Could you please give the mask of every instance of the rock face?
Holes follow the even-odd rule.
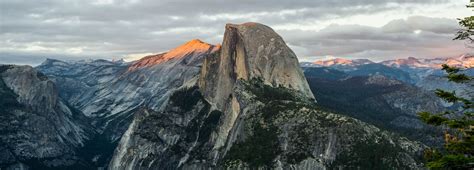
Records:
[[[147,56],[143,58],[129,66],[128,71],[131,71],[139,69],[145,67],[150,67],[172,60],[178,60],[184,58],[182,57],[187,57],[195,55],[203,54],[212,53],[218,50],[219,50],[220,46],[218,44],[217,46],[205,43],[200,40],[196,39],[194,39],[166,53],[163,53],[156,55]],[[199,60],[201,58],[197,57],[199,58],[191,58]]]
[[[83,146],[93,133],[90,126],[88,126],[86,118],[79,112],[71,108],[60,98],[53,82],[48,79],[45,75],[36,71],[31,66],[22,66],[0,65],[0,135],[0,169],[6,168],[10,166],[20,168],[26,168],[34,164],[36,168],[46,168],[71,166],[81,160],[77,157],[76,149]]]
[[[227,24],[222,45],[221,55],[213,58],[207,58],[204,62],[199,85],[208,100],[216,104],[218,108],[222,108],[223,104],[231,93],[237,80],[248,80],[256,78],[260,79],[266,84],[277,87],[280,86],[300,91],[309,98],[315,98],[309,90],[308,85],[300,69],[296,69],[299,64],[296,56],[279,35],[274,32],[270,27],[255,23],[246,23],[241,25]]]
[[[85,110],[87,104],[97,97],[95,93],[101,89],[107,88],[106,84],[109,83],[115,79],[126,69],[128,65],[122,62],[113,62],[105,60],[94,60],[72,61],[68,62],[52,59],[48,59],[35,68],[49,77],[57,85],[59,94],[63,98],[67,100],[72,106],[81,110]],[[88,115],[97,115],[90,112],[84,112]]]
[[[254,168],[258,167],[292,169],[325,169],[346,168],[379,169],[416,168],[420,166],[418,157],[423,146],[348,117],[322,111],[315,106],[314,98],[298,64],[297,58],[280,37],[269,27],[256,23],[246,23],[241,25],[227,24],[221,51],[206,56],[200,73],[195,75],[170,94],[168,99],[159,109],[143,108],[137,113],[133,122],[122,138],[109,165],[109,169],[197,169],[220,168]]]

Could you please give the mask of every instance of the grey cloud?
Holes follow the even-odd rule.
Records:
[[[468,52],[473,49],[465,48],[460,41],[452,41],[457,24],[454,20],[438,18],[418,17],[419,16],[411,17],[406,20],[395,20],[380,28],[367,26],[353,25],[331,25],[319,31],[280,31],[283,36],[294,46],[300,49],[308,49],[306,50],[298,50],[301,59],[306,60],[310,60],[313,58],[320,58],[328,55],[340,57],[361,58],[372,58],[376,60],[383,58],[411,56],[424,57],[440,57],[448,55],[460,54]],[[414,30],[420,30],[418,33]],[[417,22],[419,20],[423,21]]]
[[[6,52],[11,55],[16,53],[20,54],[18,58],[23,58],[30,54],[43,59],[45,55],[60,56],[77,56],[109,58],[113,56],[121,56],[133,53],[156,52],[168,50],[190,39],[198,38],[211,43],[220,43],[224,29],[224,24],[229,22],[238,23],[252,21],[261,22],[270,26],[277,26],[291,23],[300,24],[322,21],[332,17],[343,17],[358,14],[369,14],[387,10],[396,10],[397,6],[406,5],[443,4],[447,0],[358,0],[354,1],[318,0],[307,0],[289,1],[285,0],[265,1],[245,0],[241,1],[189,0],[114,0],[109,3],[98,3],[94,0],[74,1],[53,0],[37,1],[15,0],[1,0],[0,5],[1,18],[0,27],[1,32],[0,47],[0,63],[7,61]],[[447,33],[452,27],[452,21],[440,20],[432,25],[430,18],[420,18],[396,21],[389,28],[392,36],[383,35],[383,29],[355,25],[351,26],[330,26],[326,29],[316,32],[296,30],[282,31],[284,37],[295,49],[300,56],[309,56],[330,54],[330,50],[336,50],[335,54],[345,54],[358,53],[364,50],[360,44],[368,44],[382,50],[387,49],[382,45],[392,45],[389,41],[418,41],[404,35],[404,33],[410,34],[417,29],[424,30],[435,33]],[[37,55],[25,49],[31,43],[39,43],[40,48],[57,49],[57,51],[43,51],[44,55]],[[70,49],[81,48],[81,53],[70,53]],[[404,30],[403,24],[410,25],[410,29]],[[392,35],[394,33],[401,34],[400,36]],[[366,50],[373,47],[365,46]],[[424,24],[415,25],[419,22]]]
[[[458,29],[457,23],[455,20],[443,18],[432,18],[421,16],[415,16],[409,18],[405,20],[404,19],[394,20],[390,22],[383,27],[382,28],[384,32],[392,33],[399,32],[412,32],[416,30],[427,31],[437,33],[447,34],[451,34]]]

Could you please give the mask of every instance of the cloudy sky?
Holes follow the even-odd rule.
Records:
[[[367,58],[377,61],[388,59],[412,56],[419,57],[436,57],[455,56],[473,51],[465,47],[464,41],[451,41],[458,27],[456,18],[472,15],[474,12],[464,7],[470,0],[300,0],[296,1],[290,0],[255,1],[251,0],[229,1],[221,0],[67,0],[0,0],[0,63],[37,64],[48,58],[54,58],[68,60],[103,58],[107,59],[132,58],[146,54],[162,52],[173,48],[189,40],[197,38],[212,44],[221,43],[225,23],[260,22],[271,27],[282,36],[299,57],[300,61],[311,61],[324,58],[336,57],[355,58]]]

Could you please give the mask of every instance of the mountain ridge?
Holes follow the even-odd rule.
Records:
[[[200,53],[213,52],[220,49],[220,45],[212,45],[204,42],[198,39],[193,39],[167,52],[153,55],[146,56],[140,59],[135,61],[129,66],[128,71],[132,71],[143,67],[150,67],[154,65],[169,61],[170,60],[175,60],[186,56],[187,55],[193,55],[193,53]]]
[[[442,101],[433,93],[411,84],[379,74],[373,75],[355,75],[348,74],[333,68],[319,67],[304,67],[305,76],[313,92],[318,93],[317,98],[320,102],[320,106],[326,109],[356,118],[365,122],[368,122],[378,127],[402,134],[413,140],[420,141],[430,146],[440,146],[443,140],[437,136],[443,135],[440,132],[420,121],[417,117],[417,113],[421,111],[428,111],[436,113],[446,109]],[[423,134],[418,132],[423,130]]]
[[[467,53],[456,57],[450,57],[428,58],[414,58],[416,57],[399,58],[391,60],[386,60],[378,62],[373,62],[367,59],[352,59],[338,58],[322,60],[318,60],[311,62],[303,62],[309,64],[306,66],[311,66],[309,63],[314,64],[313,66],[324,66],[329,67],[338,65],[353,66],[361,65],[363,64],[378,63],[393,67],[401,67],[405,66],[419,68],[433,68],[440,69],[442,64],[447,64],[453,66],[464,68],[470,68],[474,67],[474,55]]]

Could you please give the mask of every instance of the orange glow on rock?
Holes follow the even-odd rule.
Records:
[[[175,59],[177,59],[190,55],[209,52],[214,51],[220,49],[220,45],[212,45],[204,42],[198,39],[194,39],[190,41],[189,41],[182,45],[165,53],[147,56],[137,61],[131,65],[129,66],[128,71],[132,71],[137,69],[139,68],[148,67],[165,62]]]

